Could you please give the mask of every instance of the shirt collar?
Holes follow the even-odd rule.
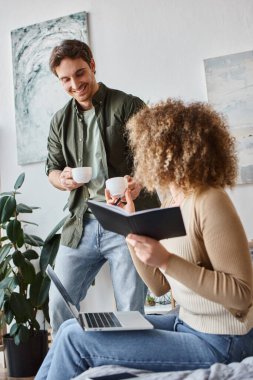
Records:
[[[98,91],[94,94],[92,101],[94,107],[95,107],[103,103],[103,101],[106,95],[107,87],[101,82],[99,82],[99,87]],[[78,118],[81,120],[83,119],[83,114],[79,109],[76,101],[74,99],[74,108]]]
[[[96,104],[97,105],[102,103],[106,95],[107,88],[102,82],[98,82],[99,86],[98,90],[94,95],[92,101],[92,102],[95,108]]]
[[[73,98],[74,102],[74,108],[76,113],[79,120],[83,120],[83,116],[82,112],[78,109],[77,103]]]

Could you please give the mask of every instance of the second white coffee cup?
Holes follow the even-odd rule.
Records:
[[[116,197],[123,197],[126,190],[128,186],[128,182],[126,178],[122,177],[114,177],[107,180],[106,181],[106,187],[110,192],[111,196]]]
[[[77,168],[72,168],[72,178],[73,178],[75,182],[80,183],[87,183],[91,180],[92,176],[92,168],[90,167],[75,167]]]

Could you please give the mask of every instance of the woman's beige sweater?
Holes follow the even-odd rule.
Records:
[[[226,192],[222,189],[209,188],[205,190],[199,191],[186,198],[181,207],[187,233],[184,237],[163,240],[161,242],[171,254],[168,258],[168,264],[164,274],[157,268],[153,268],[142,263],[137,257],[133,248],[129,247],[135,265],[141,277],[154,294],[161,295],[167,292],[171,287],[175,300],[180,306],[180,318],[194,329],[207,333],[222,334],[246,334],[253,326],[253,307],[252,303],[253,291],[253,275],[251,258],[249,252],[247,239],[240,220],[232,203]]]

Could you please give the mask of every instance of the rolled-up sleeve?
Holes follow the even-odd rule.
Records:
[[[46,173],[48,176],[50,172],[54,170],[63,170],[66,165],[65,159],[63,153],[63,148],[60,140],[59,125],[57,122],[56,118],[54,117],[51,122],[47,145],[48,154],[46,162]]]

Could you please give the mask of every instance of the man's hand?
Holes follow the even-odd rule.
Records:
[[[138,183],[136,182],[134,178],[128,175],[125,175],[124,178],[126,178],[128,183],[128,189],[130,190],[131,194],[132,201],[133,200],[135,200],[139,195],[142,188],[142,186]]]
[[[157,267],[163,270],[166,270],[168,263],[168,259],[171,254],[165,249],[161,243],[149,237],[132,234],[129,234],[126,239],[127,243],[131,245],[135,250],[137,256],[143,263],[153,267]]]
[[[77,183],[73,180],[72,175],[72,168],[68,167],[64,167],[63,171],[55,170],[49,173],[49,180],[52,184],[52,185],[61,190],[71,191],[84,185],[82,184]]]

